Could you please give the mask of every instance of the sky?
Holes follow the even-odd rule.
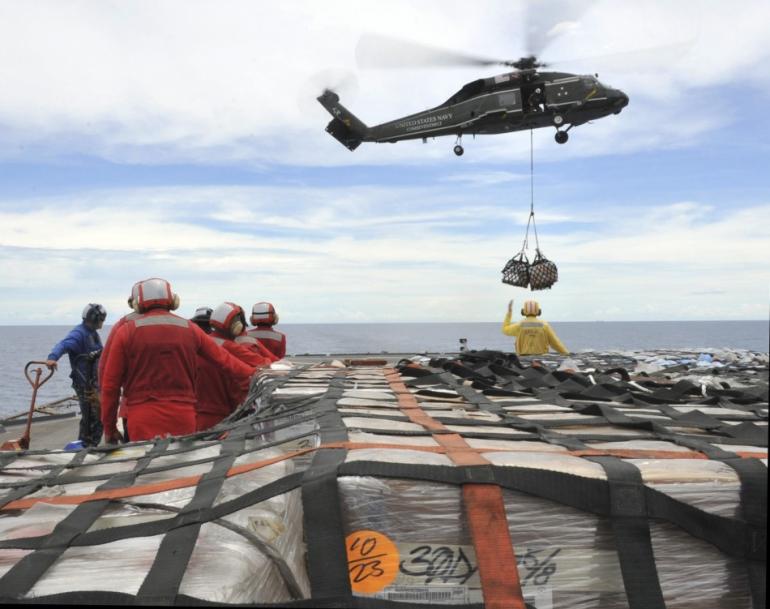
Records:
[[[566,321],[767,319],[770,300],[770,133],[767,108],[770,101],[770,2],[749,0],[736,4],[715,0],[476,1],[215,1],[0,0],[0,324],[76,324],[86,302],[104,303],[110,324],[128,311],[125,302],[133,282],[149,277],[166,277],[181,298],[181,315],[191,316],[196,307],[232,300],[247,309],[263,299],[274,303],[284,323],[501,321],[509,300],[538,299],[547,320]],[[527,53],[527,32],[535,31],[541,58],[560,71],[597,74],[602,83],[624,90],[631,102],[622,112],[573,129],[566,145],[555,143],[552,128],[533,131],[534,191],[530,191],[530,132],[464,138],[465,155],[454,156],[451,137],[386,144],[365,143],[352,153],[323,131],[331,116],[313,99],[327,86],[335,88],[348,108],[370,126],[440,104],[467,82],[505,72],[505,67],[432,67],[389,69],[360,66],[355,57],[360,39],[378,35],[482,57],[515,59]],[[541,251],[559,267],[559,282],[550,290],[536,292],[501,284],[501,269],[521,248],[532,198]]]

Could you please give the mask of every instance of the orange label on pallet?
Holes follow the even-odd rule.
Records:
[[[349,534],[346,538],[346,545],[349,573],[352,591],[361,594],[374,594],[389,586],[397,578],[399,567],[399,551],[395,544],[384,534],[369,530],[360,530]]]

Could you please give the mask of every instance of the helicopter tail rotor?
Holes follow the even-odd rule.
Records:
[[[317,99],[326,110],[334,117],[331,122],[327,125],[326,131],[350,150],[355,150],[367,136],[369,129],[365,124],[339,102],[339,94],[327,89]]]
[[[309,74],[301,83],[297,98],[297,105],[300,112],[304,115],[313,114],[319,110],[314,101],[327,90],[332,91],[348,100],[356,97],[359,89],[358,79],[354,71],[347,68],[337,67],[331,67]]]

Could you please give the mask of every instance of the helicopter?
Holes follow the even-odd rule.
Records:
[[[443,103],[433,108],[370,127],[364,123],[340,103],[339,94],[327,88],[316,98],[333,117],[326,128],[327,132],[353,152],[362,142],[393,143],[398,141],[452,135],[457,136],[453,151],[458,157],[463,154],[462,138],[463,134],[497,134],[546,127],[556,128],[555,139],[558,144],[566,143],[572,128],[602,117],[620,113],[629,103],[629,98],[624,92],[601,83],[596,75],[584,75],[538,70],[548,66],[533,54],[511,61],[480,59],[447,51],[438,56],[444,59],[440,64],[454,63],[481,65],[501,64],[515,69],[497,76],[477,79],[466,84]]]

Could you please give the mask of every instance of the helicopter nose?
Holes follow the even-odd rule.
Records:
[[[627,106],[629,102],[629,98],[626,94],[619,90],[613,89],[608,96],[612,102],[616,114],[620,112],[623,108]]]

